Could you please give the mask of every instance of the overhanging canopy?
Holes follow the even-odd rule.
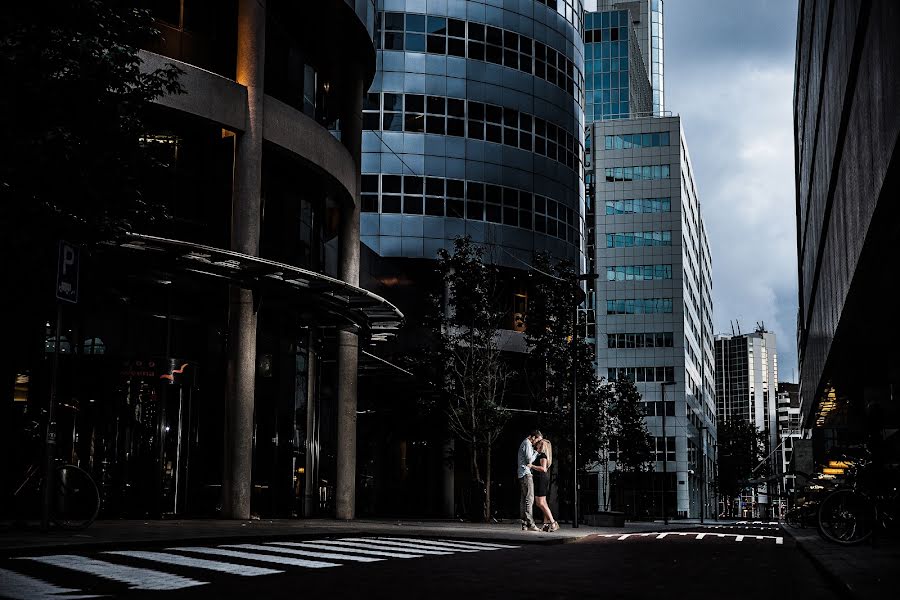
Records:
[[[135,254],[161,268],[208,277],[222,279],[239,286],[268,294],[274,293],[291,302],[295,300],[332,316],[335,321],[322,324],[366,329],[373,337],[384,337],[402,326],[404,316],[394,305],[376,294],[334,278],[298,267],[232,251],[189,242],[139,234],[128,234],[120,239],[106,244]]]

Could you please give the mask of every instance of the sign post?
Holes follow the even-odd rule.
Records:
[[[50,515],[53,498],[54,481],[53,481],[56,444],[56,428],[54,418],[57,390],[57,385],[62,327],[62,302],[77,303],[78,294],[80,247],[61,240],[59,244],[56,285],[57,313],[51,371],[50,396],[48,405],[45,435],[45,463],[42,496],[41,531],[45,532],[49,530]]]

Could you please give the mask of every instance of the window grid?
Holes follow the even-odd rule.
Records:
[[[648,198],[646,199],[627,199],[605,202],[606,210],[606,215],[636,214],[647,213],[671,212],[671,198]]]
[[[552,236],[573,244],[576,240],[575,215],[573,210],[550,198],[514,188],[479,182],[432,177],[362,174],[361,207],[362,212],[440,216],[490,222],[512,226]]]
[[[580,173],[583,153],[578,137],[560,126],[535,116],[510,108],[457,98],[414,94],[367,94],[363,116],[364,129],[425,133],[463,137],[507,145],[542,155]],[[383,116],[379,122],[378,110],[383,111]]]
[[[659,264],[655,265],[645,265],[607,266],[607,282],[634,281],[641,280],[645,281],[658,280],[668,280],[672,279],[672,264]]]
[[[607,348],[626,349],[655,348],[674,347],[674,337],[673,332],[647,332],[643,333],[607,333]]]
[[[612,381],[622,379],[628,379],[637,383],[649,383],[673,381],[675,370],[673,366],[640,366],[636,367],[608,367],[607,372],[608,380]]]
[[[578,100],[583,107],[584,77],[574,63],[550,46],[511,31],[480,23],[444,17],[407,13],[383,12],[376,21],[376,42],[378,49],[449,55],[498,64],[536,76],[564,90]],[[466,51],[462,50],[465,41]]]
[[[636,181],[647,180],[668,179],[670,176],[670,165],[665,164],[663,165],[642,165],[623,167],[611,167],[605,168],[605,176],[607,182],[622,181]]]
[[[665,231],[626,232],[606,234],[606,247],[610,248],[650,246],[671,246],[672,240],[672,230]]]
[[[587,14],[586,19],[584,37],[585,45],[585,68],[586,90],[585,109],[587,121],[626,118],[630,115],[629,32],[628,11],[613,10]]]
[[[628,134],[605,135],[605,150],[612,150],[666,146],[670,146],[670,136],[668,132]]]
[[[673,312],[673,302],[672,298],[646,298],[644,299],[625,299],[607,300],[607,315],[660,314],[669,314]]]

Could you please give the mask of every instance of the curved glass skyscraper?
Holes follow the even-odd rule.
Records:
[[[451,246],[454,237],[467,235],[496,249],[496,260],[509,266],[523,267],[515,258],[530,261],[534,251],[548,251],[556,257],[578,257],[583,231],[584,81],[581,0],[521,0],[512,3],[487,0],[378,0],[376,20],[377,75],[366,99],[363,125],[361,241],[382,257],[434,258],[438,249]]]

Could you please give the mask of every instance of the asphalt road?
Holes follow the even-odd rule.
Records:
[[[698,525],[663,533],[593,535],[575,543],[551,545],[420,538],[383,537],[232,541],[78,550],[44,551],[11,556],[0,560],[0,597],[27,600],[94,597],[179,599],[188,598],[384,598],[639,598],[670,599],[693,598],[836,597],[816,570],[778,526],[703,527]]]

